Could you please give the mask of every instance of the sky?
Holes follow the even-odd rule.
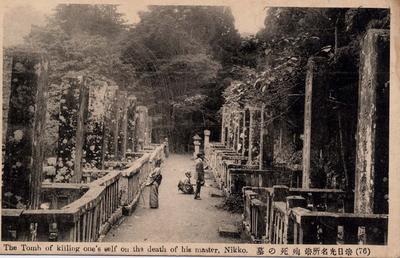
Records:
[[[51,14],[53,8],[61,1],[47,0],[37,0],[30,2],[26,0],[7,0],[3,3],[4,17],[3,24],[4,46],[9,46],[22,43],[23,37],[30,32],[31,25],[43,25],[45,21],[45,16]],[[263,28],[263,24],[266,11],[259,1],[255,1],[247,0],[246,5],[243,4],[243,1],[232,1],[227,5],[230,6],[235,19],[235,27],[242,35],[255,34],[259,29]],[[119,11],[124,14],[129,23],[138,23],[140,20],[138,14],[139,11],[146,10],[149,3],[154,4],[158,3],[153,1],[142,2],[144,1],[126,2],[113,2],[112,0],[107,2],[119,4]],[[67,0],[62,2],[67,2]]]

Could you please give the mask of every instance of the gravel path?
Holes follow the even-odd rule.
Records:
[[[187,170],[194,171],[194,162],[189,155],[176,155],[172,154],[165,162],[162,167],[163,180],[159,189],[159,209],[151,209],[144,203],[142,198],[134,213],[128,217],[117,227],[112,228],[104,240],[104,242],[165,242],[188,243],[237,243],[242,241],[239,239],[219,237],[218,228],[222,223],[234,224],[239,223],[241,219],[241,214],[232,214],[226,211],[216,208],[215,205],[222,203],[222,198],[211,197],[209,192],[213,189],[212,185],[213,181],[210,174],[206,173],[206,184],[202,189],[201,196],[202,200],[194,200],[192,195],[187,195],[183,194],[177,190],[177,184]]]

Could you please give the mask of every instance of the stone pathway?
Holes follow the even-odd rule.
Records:
[[[194,243],[240,243],[240,239],[220,237],[218,231],[218,227],[224,223],[233,224],[240,224],[241,218],[241,214],[232,214],[226,211],[216,208],[215,205],[220,204],[223,199],[209,196],[212,189],[213,181],[210,174],[206,173],[206,180],[205,187],[202,187],[201,196],[202,200],[194,200],[192,195],[186,195],[178,192],[177,187],[178,182],[184,175],[187,170],[194,171],[194,162],[189,155],[176,155],[172,154],[165,162],[162,167],[163,180],[159,189],[159,209],[149,209],[147,204],[143,203],[143,198],[141,198],[140,203],[132,215],[128,217],[119,225],[110,230],[103,242],[161,242]]]

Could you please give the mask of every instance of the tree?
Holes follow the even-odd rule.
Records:
[[[123,63],[120,58],[121,44],[122,34],[127,31],[127,26],[120,13],[118,13],[115,5],[91,5],[69,4],[67,5],[58,5],[55,9],[54,13],[47,19],[47,23],[43,26],[37,26],[33,27],[30,33],[25,39],[27,46],[46,51],[50,59],[49,74],[49,92],[47,128],[46,147],[47,155],[54,155],[54,152],[57,140],[57,122],[59,102],[61,94],[61,81],[63,76],[70,73],[75,73],[89,76],[95,80],[107,81],[118,84],[122,88],[126,88],[134,82],[132,65]]]
[[[234,28],[233,17],[229,9],[221,7],[175,6],[151,6],[148,11],[140,14],[141,20],[130,32],[125,41],[122,57],[125,63],[133,65],[138,83],[135,87],[135,91],[147,93],[142,99],[151,105],[150,113],[161,117],[160,123],[156,127],[160,128],[160,134],[155,136],[162,139],[161,135],[173,138],[171,142],[183,150],[191,141],[191,136],[205,127],[213,126],[215,122],[207,113],[216,113],[215,98],[219,99],[221,95],[220,91],[214,96],[215,91],[211,85],[217,85],[216,81],[224,77],[219,74],[235,60],[236,52],[236,45],[240,44],[240,37]]]
[[[330,111],[327,120],[326,145],[320,161],[316,161],[321,170],[317,173],[323,177],[316,181],[325,182],[321,187],[340,187],[350,190],[353,185],[355,156],[355,132],[357,125],[357,96],[359,71],[360,40],[368,28],[389,28],[389,15],[388,10],[364,9],[325,9],[303,8],[269,8],[265,20],[265,28],[258,33],[255,38],[249,38],[244,41],[240,52],[244,55],[242,66],[234,67],[235,79],[224,92],[225,104],[230,105],[238,105],[264,103],[271,116],[267,122],[276,121],[279,128],[290,128],[291,132],[288,138],[292,138],[295,148],[289,147],[287,151],[290,155],[278,156],[282,154],[275,152],[274,159],[284,161],[288,166],[293,160],[301,165],[301,154],[301,144],[300,136],[303,132],[304,87],[307,70],[307,61],[312,56],[320,56],[325,57],[328,72],[324,74],[328,85],[329,97],[325,100]],[[248,53],[252,54],[254,62],[247,59]]]

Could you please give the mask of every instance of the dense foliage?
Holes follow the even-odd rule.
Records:
[[[68,73],[86,74],[98,80],[114,83],[136,95],[139,101],[150,108],[150,114],[153,118],[153,141],[158,141],[162,138],[169,137],[172,151],[188,151],[192,145],[192,136],[206,128],[212,130],[214,139],[218,139],[221,119],[218,111],[224,102],[234,108],[263,103],[270,112],[269,122],[277,123],[288,128],[295,136],[291,148],[284,153],[276,153],[276,160],[284,162],[301,163],[301,136],[303,131],[304,88],[307,61],[310,56],[326,57],[327,64],[333,72],[327,75],[330,82],[330,106],[335,111],[330,114],[333,128],[340,126],[341,134],[332,136],[332,142],[353,142],[356,95],[360,38],[367,28],[389,28],[389,16],[387,10],[355,9],[271,8],[267,9],[264,28],[255,35],[241,38],[234,26],[234,19],[230,9],[226,7],[186,6],[151,6],[145,11],[140,13],[140,23],[128,26],[115,5],[58,5],[44,26],[33,28],[26,40],[27,45],[46,51],[51,59],[49,117],[57,117],[61,78]],[[326,170],[351,171],[351,150],[344,152],[345,162],[330,165]],[[47,137],[50,152],[56,141],[56,127],[50,123],[45,131],[53,137]],[[338,150],[342,146],[337,146],[332,150]],[[340,136],[341,141],[334,138]]]
[[[252,57],[252,59],[242,58],[240,66],[235,66],[233,70],[234,79],[224,91],[225,104],[233,108],[255,105],[265,104],[269,114],[269,118],[265,123],[272,123],[281,130],[278,134],[282,135],[282,130],[289,137],[283,148],[275,148],[274,161],[288,165],[301,164],[303,126],[304,94],[308,59],[313,56],[325,57],[328,72],[325,76],[329,89],[329,112],[328,117],[329,129],[326,133],[327,143],[325,152],[321,159],[314,161],[320,169],[320,179],[314,180],[322,183],[317,187],[349,187],[352,183],[354,170],[355,136],[357,116],[358,65],[359,61],[361,39],[367,29],[372,28],[387,29],[389,25],[389,15],[387,10],[381,9],[324,9],[302,8],[269,8],[265,20],[265,27],[254,37],[247,37],[242,43],[239,53],[244,53],[243,57]],[[278,143],[282,147],[282,138]]]
[[[240,43],[240,37],[234,27],[234,20],[229,8],[221,7],[175,6],[151,6],[149,10],[140,14],[141,20],[130,32],[125,41],[122,57],[125,63],[133,65],[138,82],[135,86],[135,91],[141,94],[142,100],[151,105],[150,114],[159,118],[153,126],[153,137],[156,141],[164,137],[170,137],[173,151],[186,151],[192,143],[191,137],[196,133],[201,133],[203,129],[210,128],[217,129],[219,122],[214,116],[221,103],[220,97],[222,88],[216,89],[216,87],[225,76],[224,74],[235,61],[237,47]]]
[[[133,82],[132,67],[128,64],[124,64],[120,58],[120,39],[128,28],[121,14],[117,12],[117,7],[113,5],[85,5],[70,4],[66,5],[58,5],[44,26],[34,26],[29,34],[25,39],[27,47],[46,52],[50,59],[49,76],[49,84],[48,110],[46,128],[46,156],[54,156],[58,135],[58,121],[62,78],[67,75],[74,74],[85,75],[94,79],[119,84],[122,89]]]

